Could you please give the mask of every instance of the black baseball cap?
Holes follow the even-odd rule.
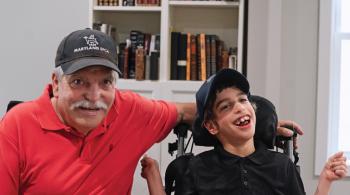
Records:
[[[208,78],[202,85],[197,92],[196,95],[197,115],[194,122],[193,127],[193,134],[195,142],[198,145],[206,146],[210,146],[214,144],[216,139],[211,135],[203,125],[205,111],[208,106],[209,100],[215,96],[216,91],[219,86],[227,85],[228,86],[235,86],[250,97],[250,86],[248,81],[244,75],[237,71],[233,69],[226,68],[219,71],[215,74]]]
[[[104,66],[113,70],[117,72],[121,75],[121,73],[118,67],[116,59],[117,59],[117,55],[116,46],[112,38],[103,32],[87,28],[82,30],[78,30],[71,33],[62,40],[57,50],[55,62],[55,68],[60,66],[65,74],[71,74],[77,71],[86,67],[97,65]]]

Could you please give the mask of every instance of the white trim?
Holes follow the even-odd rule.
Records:
[[[315,174],[319,175],[322,170],[329,154],[329,148],[330,134],[329,136],[330,123],[329,119],[331,111],[329,103],[330,103],[330,81],[329,83],[331,77],[330,72],[331,57],[332,35],[333,24],[332,11],[333,6],[331,0],[320,0],[319,21],[319,35],[318,58],[318,69],[317,92],[317,105],[316,128],[316,139]]]
[[[315,175],[319,175],[328,157],[338,151],[338,140],[339,112],[340,76],[340,66],[336,66],[340,63],[340,45],[341,37],[339,33],[339,24],[335,23],[339,21],[340,13],[340,1],[324,0],[320,0],[319,23],[319,37],[318,60],[317,100],[316,132],[315,170],[314,171]]]

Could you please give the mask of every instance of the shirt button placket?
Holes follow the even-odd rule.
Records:
[[[248,181],[248,177],[247,173],[248,173],[246,169],[244,168],[243,163],[243,162],[240,163],[240,167],[241,173],[242,183],[245,188],[248,188],[248,183],[249,185]]]

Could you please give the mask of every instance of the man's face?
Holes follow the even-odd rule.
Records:
[[[78,71],[70,75],[64,75],[60,81],[54,74],[52,78],[53,82],[53,92],[54,96],[53,105],[61,120],[67,125],[83,133],[86,133],[99,125],[106,116],[114,101],[115,95],[115,79],[113,76],[112,70],[101,66],[91,66]]]
[[[256,121],[255,112],[253,108],[246,95],[240,90],[236,88],[227,88],[216,94],[216,99],[213,105],[213,113],[214,117],[210,120],[205,123],[206,128],[208,129],[210,133],[216,135],[217,137],[223,145],[228,144],[241,144],[246,142],[253,138],[255,131],[255,125]]]

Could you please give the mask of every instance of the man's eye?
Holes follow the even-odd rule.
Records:
[[[107,79],[103,81],[104,86],[112,86],[113,82],[112,80],[108,79]]]
[[[80,79],[74,79],[71,83],[72,86],[80,86],[84,84],[84,82]]]
[[[112,84],[112,81],[107,79],[105,81],[104,79],[104,84],[109,84],[107,85]]]

